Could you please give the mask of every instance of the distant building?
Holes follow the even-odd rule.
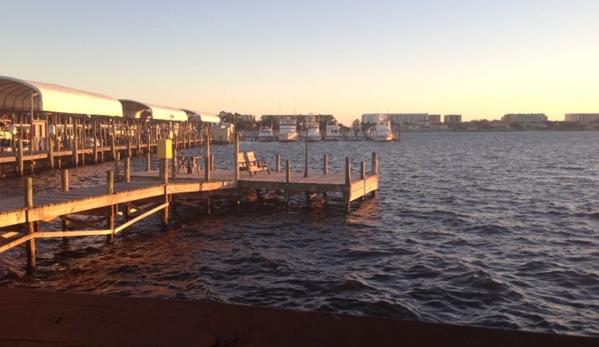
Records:
[[[599,122],[599,113],[574,113],[570,114],[566,114],[565,117],[565,121],[572,122],[577,122],[586,124],[595,122]]]
[[[441,121],[441,115],[439,114],[429,114],[428,117],[428,121],[432,123],[440,123]]]
[[[449,115],[444,115],[444,123],[461,123],[462,121],[462,115],[455,114],[451,114]]]
[[[430,115],[427,113],[388,113],[384,114],[380,113],[375,113],[371,114],[362,114],[362,123],[367,123],[376,124],[379,118],[379,115],[386,115],[390,119],[393,124],[402,124],[406,123],[415,124],[423,124],[431,122]]]
[[[547,116],[543,113],[536,114],[506,114],[502,117],[502,121],[509,123],[527,123],[525,124],[532,123],[543,123],[547,121]]]

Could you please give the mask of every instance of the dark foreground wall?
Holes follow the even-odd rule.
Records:
[[[0,346],[279,346],[577,346],[599,346],[599,338],[579,337],[478,328],[367,317],[361,317],[201,302],[170,301],[144,298],[113,297],[0,288]]]

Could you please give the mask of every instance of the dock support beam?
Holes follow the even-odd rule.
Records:
[[[108,212],[107,225],[108,229],[113,232],[107,235],[107,243],[111,243],[114,242],[115,220],[115,205],[108,205]],[[107,195],[114,195],[114,171],[110,170],[107,173],[107,189],[106,191]]]
[[[36,251],[35,238],[32,238],[26,242],[26,248],[27,264],[26,273],[31,274],[36,266]],[[33,208],[33,185],[31,176],[24,178],[24,190],[25,206],[28,210]],[[31,235],[35,232],[36,228],[36,222],[30,222],[28,216],[26,226],[26,232]]]
[[[69,172],[66,168],[61,171],[61,187],[62,191],[66,192],[69,191]],[[70,228],[70,221],[67,217],[69,216],[64,216],[65,218],[61,218],[61,221],[62,231],[68,231]],[[69,237],[62,237],[63,245],[65,245],[69,243]]]
[[[276,156],[276,172],[280,173],[281,171],[281,161],[280,154],[277,153]]]
[[[210,134],[206,132],[206,138],[205,159],[205,181],[208,182],[211,180],[211,172],[213,168],[213,164],[211,156],[210,139]]]
[[[345,193],[345,196],[346,212],[350,212],[351,203],[350,199],[351,191],[350,193],[351,187],[351,162],[349,157],[346,157],[346,161],[345,180],[345,184],[347,189],[347,193]]]
[[[288,158],[286,161],[286,183],[288,183],[286,188],[285,191],[285,203],[288,208],[290,205],[290,197],[291,195],[289,189],[289,184],[291,181],[291,166],[290,161]]]
[[[378,176],[378,157],[376,152],[373,152],[372,155],[372,175]],[[376,197],[377,191],[378,190],[373,190],[372,193],[372,197]]]

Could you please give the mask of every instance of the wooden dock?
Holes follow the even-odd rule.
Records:
[[[25,243],[27,254],[27,270],[35,268],[35,240],[43,238],[62,238],[67,243],[69,237],[82,236],[107,235],[107,242],[112,242],[116,234],[144,218],[157,214],[161,219],[163,227],[167,227],[171,203],[179,197],[192,197],[206,201],[209,209],[212,196],[232,196],[237,199],[249,192],[274,190],[284,192],[284,200],[289,205],[291,196],[305,193],[308,199],[319,193],[325,194],[334,192],[343,194],[346,210],[350,210],[351,202],[363,198],[369,194],[374,196],[379,187],[377,155],[372,153],[372,170],[366,175],[365,163],[362,163],[359,175],[352,177],[350,159],[346,158],[346,173],[328,173],[325,155],[325,168],[322,173],[291,172],[288,159],[285,171],[281,172],[279,156],[277,156],[277,168],[270,173],[263,171],[252,175],[238,170],[213,170],[210,163],[199,173],[176,173],[177,164],[173,163],[172,177],[159,171],[129,172],[129,158],[126,157],[124,181],[115,183],[114,171],[107,171],[106,185],[70,190],[68,186],[68,170],[63,170],[62,191],[38,194],[33,194],[32,177],[25,177],[23,196],[0,200],[0,253]],[[55,222],[49,230],[43,230],[42,223],[48,225],[53,221],[61,221],[61,226],[58,231]],[[117,221],[116,214],[125,216]]]

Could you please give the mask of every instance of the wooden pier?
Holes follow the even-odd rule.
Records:
[[[172,163],[170,171],[166,160],[161,160],[162,171],[130,172],[129,158],[125,159],[125,172],[122,182],[115,182],[114,171],[107,171],[106,185],[70,190],[68,186],[68,170],[63,170],[62,191],[34,195],[32,177],[25,177],[23,196],[0,200],[0,253],[24,244],[27,252],[27,270],[35,268],[36,240],[43,238],[63,238],[63,242],[68,242],[68,238],[78,236],[106,235],[108,243],[114,241],[114,236],[131,225],[151,215],[158,215],[161,219],[163,227],[168,227],[169,207],[180,197],[205,200],[209,210],[213,196],[228,196],[239,199],[246,193],[267,190],[284,191],[284,200],[289,205],[292,195],[305,194],[309,200],[320,192],[324,195],[334,192],[343,194],[346,209],[349,213],[352,201],[362,199],[369,194],[374,196],[379,187],[377,154],[372,153],[372,170],[367,175],[365,162],[361,164],[359,175],[353,176],[350,159],[346,157],[346,169],[344,173],[329,173],[327,159],[324,155],[323,173],[308,173],[307,167],[302,173],[291,172],[290,160],[286,161],[285,171],[281,171],[280,158],[277,154],[276,169],[269,173],[264,171],[251,175],[238,169],[228,170],[215,170],[209,154],[206,159],[204,170],[179,174],[176,158]],[[43,230],[42,225],[52,221],[61,221],[59,231],[55,222],[52,230]],[[116,219],[117,214],[125,217]]]

